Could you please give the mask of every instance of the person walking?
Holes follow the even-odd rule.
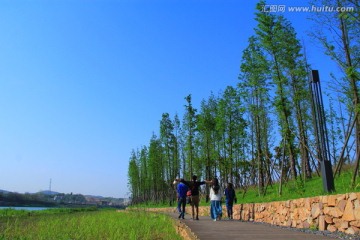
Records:
[[[178,184],[175,180],[173,183],[175,191],[176,191],[176,196],[177,206],[176,208],[179,214],[181,211],[181,204],[179,196],[177,189],[178,185],[176,184]]]
[[[218,179],[216,177],[211,181],[210,194],[210,203],[211,201],[210,209],[210,213],[211,217],[214,221],[218,221],[221,220],[222,216],[222,208],[221,204],[222,194],[221,187],[220,187]]]
[[[197,176],[195,175],[193,175],[191,181],[187,181],[183,179],[175,179],[175,181],[179,181],[187,186],[188,186],[191,191],[191,197],[190,204],[192,208],[192,219],[195,220],[199,220],[198,216],[199,214],[199,204],[200,200],[199,191],[200,186],[205,184],[207,183],[211,183],[211,181],[197,181]]]
[[[233,206],[234,200],[236,203],[236,196],[234,188],[232,183],[228,183],[226,188],[224,192],[225,197],[225,201],[227,210],[228,219],[231,220],[233,219]]]
[[[186,206],[186,201],[188,189],[188,186],[187,186],[183,183],[180,182],[177,187],[178,201],[178,207],[180,211],[180,214],[178,218],[180,219],[180,218],[184,219]],[[180,207],[181,205],[181,209]]]

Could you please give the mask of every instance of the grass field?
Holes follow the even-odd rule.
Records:
[[[117,211],[113,210],[81,211],[64,211],[60,212],[56,210],[33,214],[22,210],[22,214],[15,213],[11,216],[9,211],[5,214],[1,214],[4,210],[0,211],[0,239],[3,240],[15,240],[28,240],[78,240],[82,239],[86,240],[127,239],[131,239],[136,240],[141,239],[145,240],[162,239],[167,239],[171,240],[182,239],[177,233],[173,225],[173,221],[170,217],[160,214],[155,214],[142,211]]]

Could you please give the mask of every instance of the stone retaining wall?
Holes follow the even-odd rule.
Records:
[[[348,193],[346,194],[332,195],[297,199],[293,200],[265,203],[243,204],[234,204],[234,219],[246,221],[264,222],[275,225],[299,228],[310,228],[317,229],[321,231],[327,230],[332,232],[339,231],[349,234],[360,234],[360,193]],[[209,216],[209,206],[199,208],[199,216]],[[165,209],[149,209],[153,211],[168,211],[175,212],[176,208],[169,208]],[[191,206],[187,205],[186,211],[191,217]],[[226,217],[226,207],[223,205],[223,216]]]
[[[359,233],[360,223],[360,193],[349,193],[345,194],[333,195],[308,198],[267,203],[247,204],[241,204],[234,206],[235,216],[238,219],[247,221],[252,220],[258,222],[265,222],[275,225],[299,228],[313,228],[321,231],[328,230],[332,232],[339,231],[349,234],[355,234]]]

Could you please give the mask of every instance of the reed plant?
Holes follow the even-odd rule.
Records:
[[[88,240],[109,239],[126,239],[132,240],[142,239],[146,240],[161,239],[181,239],[174,227],[174,220],[165,215],[145,212],[144,210],[136,211],[98,210],[100,211],[82,212],[72,212],[53,214],[26,215],[9,217],[0,217],[0,239],[37,240],[76,240],[84,239]]]

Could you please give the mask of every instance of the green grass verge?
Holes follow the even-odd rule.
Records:
[[[296,181],[290,181],[282,185],[282,195],[279,194],[279,183],[275,183],[270,185],[266,188],[266,194],[261,196],[259,195],[258,190],[256,186],[250,187],[245,191],[244,189],[236,189],[237,203],[258,203],[278,201],[283,201],[293,199],[312,197],[325,195],[342,194],[352,192],[360,192],[360,177],[357,177],[357,183],[355,184],[355,188],[351,188],[351,182],[353,174],[353,170],[351,166],[347,166],[347,170],[342,172],[340,176],[336,176],[334,181],[335,185],[335,192],[331,193],[325,193],[323,190],[323,185],[322,178],[317,175],[305,181],[299,179]],[[147,208],[156,208],[169,207],[169,203],[167,202],[165,203],[149,203],[139,204],[134,207]],[[209,206],[209,203],[205,202],[205,197],[201,197],[200,206]],[[176,203],[175,201],[171,207],[175,207]]]
[[[20,215],[0,217],[0,240],[8,239],[25,240],[48,240],[52,239],[56,240],[83,239],[89,240],[108,239],[132,239],[136,240],[139,239],[149,240],[156,239],[182,239],[177,234],[173,224],[173,220],[168,216],[160,214],[155,214],[142,211],[128,211],[101,210],[97,211],[62,212],[52,213],[39,213],[35,215]]]
[[[282,195],[279,194],[279,182],[267,187],[266,194],[261,197],[258,193],[258,189],[254,187],[249,188],[246,192],[240,189],[236,191],[237,195],[238,203],[256,203],[278,201],[283,201],[293,199],[312,197],[326,195],[342,194],[352,192],[356,192],[360,191],[359,179],[357,179],[357,183],[355,188],[351,188],[351,180],[353,175],[352,171],[347,170],[340,175],[335,177],[335,192],[329,193],[324,192],[322,178],[317,176],[314,177],[305,181],[302,180],[290,181],[282,186]]]

